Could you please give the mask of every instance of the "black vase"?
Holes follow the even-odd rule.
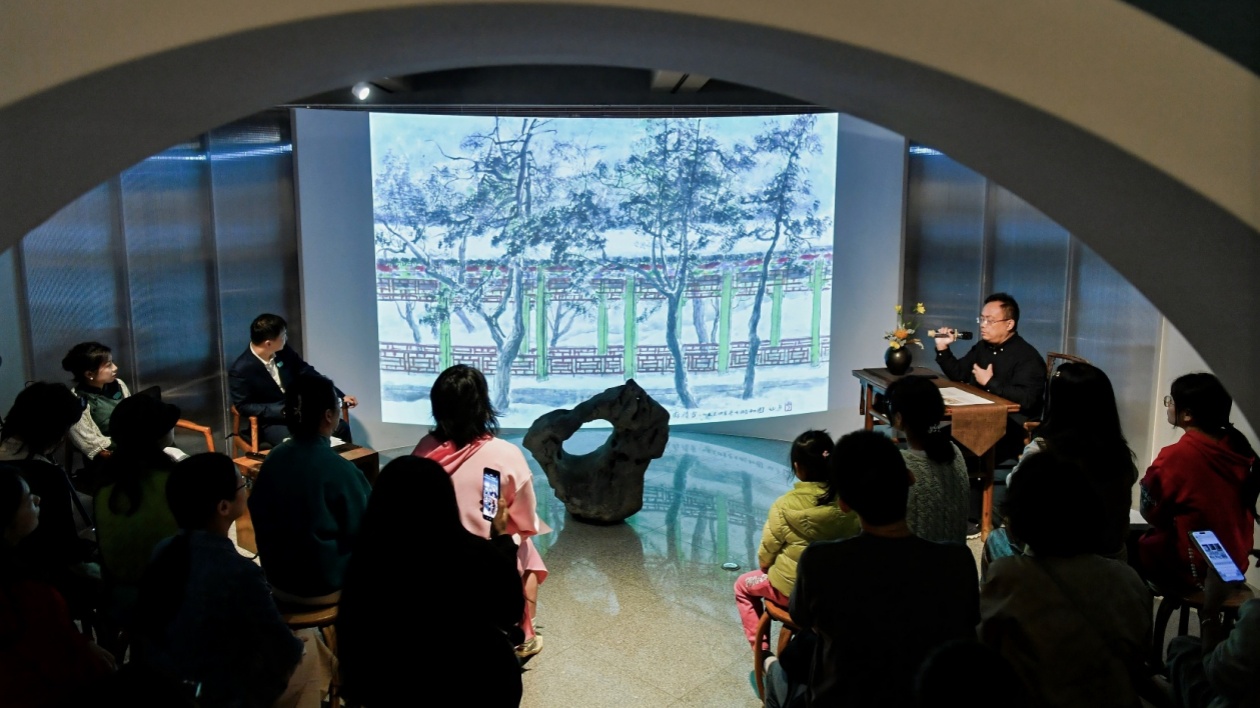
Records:
[[[911,368],[912,362],[912,355],[908,348],[903,346],[895,349],[891,347],[888,348],[885,355],[885,361],[887,370],[894,375],[903,375]]]

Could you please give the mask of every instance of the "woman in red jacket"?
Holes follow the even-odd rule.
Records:
[[[1254,511],[1260,480],[1253,469],[1257,456],[1248,441],[1228,420],[1233,401],[1215,376],[1205,373],[1183,375],[1173,382],[1170,395],[1164,398],[1169,423],[1186,431],[1179,441],[1162,449],[1141,481],[1141,513],[1151,526],[1138,543],[1143,574],[1169,591],[1202,588],[1207,564],[1190,541],[1190,531],[1213,530],[1240,569],[1246,570],[1253,541]]]

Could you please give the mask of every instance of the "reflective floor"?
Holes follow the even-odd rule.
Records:
[[[738,437],[674,432],[663,457],[653,462],[645,475],[644,508],[621,525],[597,526],[573,520],[552,492],[544,474],[528,453],[538,497],[538,512],[554,531],[535,540],[551,572],[539,592],[538,625],[546,648],[525,666],[523,707],[540,708],[558,706],[653,706],[760,706],[751,680],[752,654],[740,627],[732,590],[736,576],[754,566],[762,528],[771,503],[790,488],[787,443]],[[592,450],[604,441],[608,431],[581,431],[565,445],[566,452],[579,454]],[[727,560],[740,564],[739,572],[720,568]],[[521,436],[503,436],[519,446]]]

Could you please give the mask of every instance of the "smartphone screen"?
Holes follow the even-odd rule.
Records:
[[[1246,578],[1234,563],[1226,550],[1213,531],[1191,531],[1191,537],[1203,555],[1225,582],[1241,582]]]
[[[500,473],[496,470],[486,467],[483,473],[483,492],[482,509],[483,517],[487,520],[491,520],[497,512],[500,494]]]

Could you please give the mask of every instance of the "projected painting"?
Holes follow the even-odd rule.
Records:
[[[541,413],[572,405],[632,377],[671,412],[675,424],[746,419],[826,410],[837,120],[834,114],[686,119],[507,118],[372,114],[371,131],[382,410],[386,422],[429,424],[428,391],[437,373],[458,362],[483,370],[504,427],[528,427]]]

